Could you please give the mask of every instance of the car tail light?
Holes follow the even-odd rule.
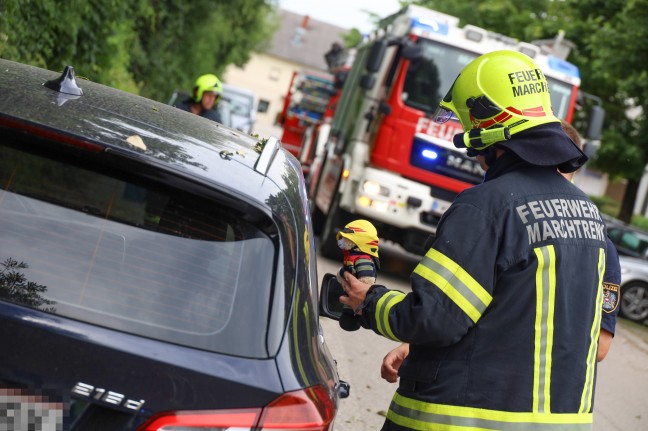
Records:
[[[244,410],[197,411],[189,411],[166,413],[154,416],[141,427],[139,431],[190,431],[188,430],[219,431],[234,428],[241,431],[246,430],[251,430],[256,422],[262,409],[246,409]]]
[[[269,430],[278,429],[323,431],[328,430],[335,414],[335,407],[325,388],[319,385],[301,390],[284,394],[263,409],[259,425],[260,430]]]
[[[231,428],[238,431],[257,430],[328,431],[334,417],[335,407],[325,388],[320,385],[284,394],[263,408],[253,409],[173,412],[156,415],[140,427],[139,431],[224,431]]]

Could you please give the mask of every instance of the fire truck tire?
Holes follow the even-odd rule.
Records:
[[[314,232],[315,236],[320,236],[322,232],[326,219],[324,214],[316,205],[312,205],[311,212],[312,227]]]
[[[320,238],[320,255],[327,258],[334,259],[340,259],[342,254],[337,244],[336,236],[338,231],[344,227],[348,222],[352,221],[352,214],[338,207],[340,196],[338,195],[332,204],[328,216],[325,221]]]

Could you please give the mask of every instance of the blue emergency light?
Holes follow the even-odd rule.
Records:
[[[447,22],[428,18],[412,18],[412,29],[418,29],[424,32],[430,33],[434,33],[442,35],[448,35],[449,31],[449,27]]]
[[[424,149],[421,153],[422,156],[428,159],[435,160],[439,157],[438,153],[436,151],[429,149]]]
[[[551,69],[561,72],[569,76],[580,78],[580,73],[578,68],[573,64],[559,58],[552,56],[548,56],[548,64]]]

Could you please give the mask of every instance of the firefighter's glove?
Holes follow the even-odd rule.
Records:
[[[352,309],[346,306],[342,310],[342,314],[339,320],[339,324],[342,329],[346,331],[354,331],[358,330],[361,326],[361,316],[355,315]]]

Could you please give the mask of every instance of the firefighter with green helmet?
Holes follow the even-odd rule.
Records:
[[[584,193],[559,173],[575,171],[588,159],[563,130],[552,110],[546,77],[531,58],[517,51],[503,50],[482,55],[466,66],[440,104],[437,121],[460,121],[464,131],[454,137],[454,144],[478,159],[486,171],[483,183],[461,192],[438,224],[435,237],[426,243],[426,253],[411,275],[412,293],[404,293],[376,284],[369,287],[345,273],[343,304],[361,313],[364,326],[387,338],[409,344],[409,351],[398,368],[398,387],[388,411],[383,430],[457,430],[470,429],[552,431],[591,430],[597,356],[603,297],[602,282],[606,258],[606,229],[597,209]]]
[[[178,108],[212,120],[221,123],[222,121],[221,116],[216,106],[223,92],[223,86],[219,78],[213,74],[205,74],[196,79],[192,92],[192,96],[175,105]]]

